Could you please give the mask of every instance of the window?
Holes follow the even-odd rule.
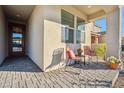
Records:
[[[85,21],[78,17],[77,18],[77,25],[76,38],[76,43],[85,43]]]
[[[61,21],[62,25],[65,25],[63,26],[62,27],[62,42],[69,43],[74,43],[74,16],[70,13],[64,10],[61,10]]]

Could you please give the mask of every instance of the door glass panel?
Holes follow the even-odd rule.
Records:
[[[23,38],[22,29],[17,27],[13,27],[12,34],[12,51],[15,52],[22,52],[23,51],[22,48],[23,44],[22,41],[23,43]]]

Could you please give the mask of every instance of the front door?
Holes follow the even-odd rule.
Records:
[[[9,50],[9,56],[23,56],[25,53],[25,25],[14,23],[8,23],[8,42],[9,46],[8,44]]]

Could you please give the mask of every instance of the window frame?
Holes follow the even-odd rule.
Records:
[[[83,30],[79,30],[78,27],[78,19],[81,19],[84,23],[84,25],[86,25],[85,24],[85,20],[81,18],[78,16],[76,18],[76,44],[85,43],[86,43],[86,41],[85,36],[86,38],[85,32],[86,34],[85,30],[85,26]],[[78,43],[77,40],[77,31],[80,31],[80,41]],[[82,38],[82,32],[83,34],[83,40],[81,40]]]
[[[86,43],[86,41],[85,36],[86,38],[85,31],[85,19],[84,19],[69,12],[63,9],[61,9],[61,23],[62,25],[61,29],[62,27],[61,34],[61,42],[69,44],[77,44]],[[79,31],[78,27],[77,29],[78,24],[77,26],[78,22],[77,24],[79,18],[80,19],[81,19],[84,24],[84,29],[80,31],[82,32],[78,32],[80,33],[80,39],[78,43],[77,39],[78,41],[77,36],[77,31]],[[69,18],[66,18],[67,17],[62,15],[65,15],[63,14],[62,13],[64,12],[68,13],[66,15],[71,15],[72,17],[71,16],[70,20],[72,18],[74,20],[70,21],[71,22],[73,22],[71,24],[72,24],[74,25],[70,25],[70,24],[70,22],[69,25],[66,26],[66,23],[65,25],[66,22],[64,24],[63,19],[65,17],[65,18],[65,19],[69,19]],[[67,40],[66,42],[66,37],[67,35],[64,33],[66,33],[68,32],[65,32],[65,29],[73,30],[72,36],[71,35],[70,37],[72,37],[72,39],[74,40],[70,41],[69,40],[68,38],[68,42]],[[69,22],[69,21],[68,20],[67,23]],[[68,35],[69,38],[69,35],[69,33]],[[83,41],[82,39],[83,37]]]
[[[75,28],[75,15],[72,14],[70,12],[66,11],[67,10],[61,9],[61,24],[62,24],[62,30],[61,30],[62,32],[61,33],[63,35],[64,34],[64,36],[61,36],[61,42],[64,42],[65,43],[73,44],[75,39],[74,34],[75,35],[75,31],[74,28]],[[62,16],[62,14],[64,12],[68,13],[68,15],[71,15],[72,16],[72,21],[69,20],[69,21],[72,22],[71,24],[72,24],[72,26],[70,24],[67,27],[66,24],[64,24],[63,19],[64,17]],[[71,40],[69,41],[69,39],[68,39],[68,41],[66,41],[66,37],[65,37],[66,35],[65,34],[66,32],[63,32],[63,31],[65,31],[65,29],[69,29],[71,31],[72,30],[73,31],[72,36],[69,37],[69,34],[68,34],[68,38],[71,38],[72,37],[72,41]],[[67,18],[65,17],[67,19]],[[64,30],[63,29],[64,28]],[[69,31],[68,32],[69,33]],[[65,20],[65,19],[64,19]]]

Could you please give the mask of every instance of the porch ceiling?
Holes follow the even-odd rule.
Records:
[[[27,21],[33,10],[35,6],[33,5],[4,5],[2,6],[6,16],[10,19],[13,19],[19,21]]]
[[[110,12],[118,7],[117,5],[74,5],[74,7],[83,13],[89,17],[87,18],[91,18],[90,19],[95,17],[95,13],[97,16],[101,16],[101,13],[103,15],[109,12]]]

